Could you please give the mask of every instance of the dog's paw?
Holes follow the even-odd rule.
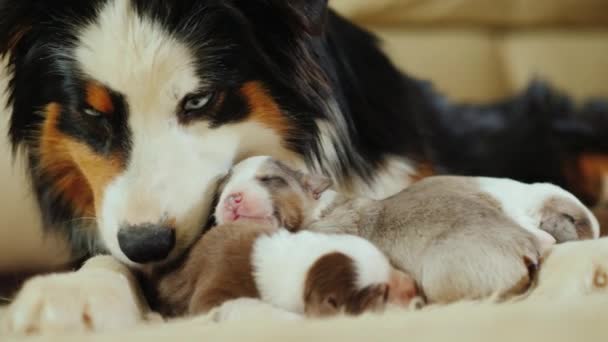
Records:
[[[144,315],[130,286],[127,278],[122,274],[107,270],[96,269],[71,273],[42,276],[32,279],[26,283],[9,308],[4,319],[4,328],[8,334],[30,334],[63,332],[104,331],[115,330],[135,325],[143,319]]]

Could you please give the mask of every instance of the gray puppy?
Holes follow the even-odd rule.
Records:
[[[591,212],[572,195],[560,188],[549,184],[526,184],[504,179],[442,176],[428,178],[387,199],[379,201],[359,198],[351,199],[329,190],[330,182],[322,176],[301,173],[269,157],[254,157],[239,163],[222,182],[215,217],[220,224],[238,221],[248,221],[286,228],[290,230],[308,229],[321,232],[354,234],[368,239],[387,255],[395,267],[411,274],[430,303],[447,303],[464,299],[479,299],[494,295],[505,297],[521,293],[528,289],[544,252],[555,242],[596,238],[599,234],[599,225]]]

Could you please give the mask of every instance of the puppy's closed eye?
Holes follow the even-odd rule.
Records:
[[[264,176],[259,178],[259,181],[266,185],[270,186],[279,187],[283,187],[288,185],[287,181],[282,177],[278,176]]]

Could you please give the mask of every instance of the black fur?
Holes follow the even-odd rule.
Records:
[[[519,95],[499,103],[478,106],[468,105],[455,105],[433,91],[429,84],[420,85],[426,89],[426,100],[435,105],[435,116],[428,117],[421,126],[432,132],[433,137],[427,140],[431,153],[426,155],[439,172],[472,176],[507,177],[525,182],[550,182],[572,191],[582,200],[591,206],[598,199],[581,192],[566,173],[577,166],[578,158],[585,153],[608,154],[608,102],[604,100],[591,100],[586,104],[578,106],[566,95],[542,81],[535,81]]]
[[[61,196],[55,192],[52,186],[54,179],[40,172],[39,158],[36,152],[40,142],[38,132],[43,121],[43,116],[39,114],[49,102],[56,102],[68,105],[64,110],[70,111],[69,107],[77,105],[81,96],[81,90],[73,85],[81,80],[65,77],[66,71],[72,69],[70,62],[55,56],[50,46],[69,46],[74,43],[73,20],[91,20],[95,14],[94,8],[101,0],[88,1],[86,6],[79,0],[54,1],[51,6],[48,1],[1,1],[0,6],[0,55],[9,55],[9,69],[13,74],[9,82],[9,100],[12,107],[9,134],[15,153],[20,147],[27,152],[33,188],[38,198],[44,228],[63,232],[70,241],[75,259],[98,250],[95,240],[94,221],[75,214],[74,208]],[[83,134],[83,130],[78,130],[78,134]],[[16,42],[15,37],[21,38]]]
[[[401,74],[380,50],[376,38],[326,8],[326,0],[191,0],[177,1],[155,0],[132,0],[137,13],[158,22],[193,49],[201,77],[211,80],[213,91],[224,96],[221,106],[210,119],[215,128],[241,119],[246,115],[248,103],[237,92],[246,81],[259,81],[281,108],[292,129],[284,144],[309,162],[320,161],[325,172],[338,171],[336,182],[348,183],[352,179],[372,180],[378,168],[388,155],[406,156],[413,161],[430,161],[439,173],[508,177],[526,181],[548,181],[573,189],[563,174],[564,164],[584,151],[608,152],[608,105],[600,99],[579,109],[564,95],[541,83],[534,83],[522,94],[498,103],[478,106],[453,104],[433,90],[429,84]],[[61,131],[89,144],[101,154],[120,152],[128,162],[130,133],[125,123],[129,113],[128,103],[117,93],[112,95],[118,110],[112,121],[100,122],[81,117],[83,79],[71,60],[56,53],[74,44],[79,28],[94,19],[97,7],[110,0],[28,0],[5,0],[0,3],[0,53],[9,55],[12,74],[9,92],[12,107],[10,137],[15,149],[22,147],[29,156],[32,179],[46,227],[60,229],[72,235],[74,250],[92,250],[85,242],[89,240],[69,203],[50,190],[53,180],[39,172],[36,148],[39,144],[37,131],[43,119],[38,113],[49,102],[60,103],[67,119],[60,124]],[[346,123],[346,133],[334,139],[340,156],[328,166],[322,158],[316,120],[324,120],[334,125],[338,114]],[[338,108],[333,114],[330,110],[332,102]]]

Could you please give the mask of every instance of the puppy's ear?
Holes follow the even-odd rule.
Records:
[[[294,21],[309,34],[314,35],[319,35],[323,33],[325,25],[328,9],[328,0],[275,0],[277,4],[281,4],[285,6]]]
[[[333,183],[330,179],[326,177],[321,175],[311,174],[303,175],[302,182],[304,186],[312,195],[314,199],[319,199],[323,193],[331,187]]]

